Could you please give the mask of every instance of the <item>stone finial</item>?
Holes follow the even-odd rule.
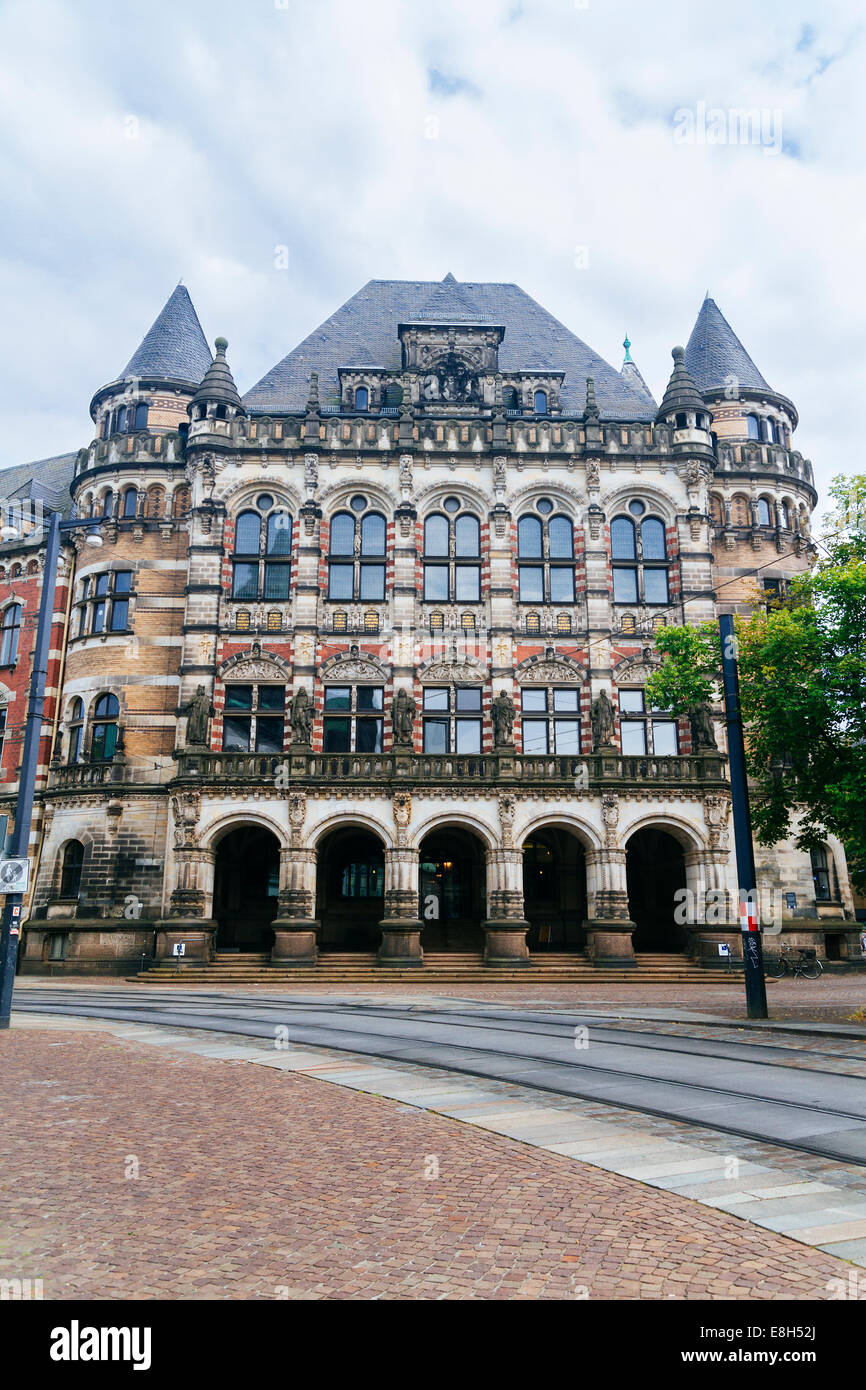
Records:
[[[599,412],[595,394],[594,378],[591,376],[586,377],[586,402],[584,414],[584,420],[599,421]]]

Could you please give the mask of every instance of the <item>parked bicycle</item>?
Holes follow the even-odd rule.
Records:
[[[769,978],[779,979],[786,975],[813,980],[820,978],[823,972],[823,967],[815,949],[799,948],[796,955],[791,947],[781,945],[779,956],[765,959],[765,975]]]

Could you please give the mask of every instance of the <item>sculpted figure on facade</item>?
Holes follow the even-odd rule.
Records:
[[[491,707],[494,737],[494,747],[499,748],[513,747],[514,737],[513,729],[515,714],[515,706],[507,692],[503,689],[492,702]]]
[[[310,697],[305,687],[300,687],[290,702],[290,722],[292,733],[292,742],[296,745],[307,746],[311,745],[312,735],[312,714]]]
[[[413,743],[416,703],[406,690],[401,688],[397,693],[392,704],[392,717],[393,737],[395,745],[412,747]]]
[[[603,689],[591,704],[591,717],[593,736],[593,751],[613,746],[615,725],[615,711],[607,692]]]
[[[208,734],[209,720],[213,713],[213,707],[204,685],[199,684],[195,694],[183,709],[187,717],[186,741],[188,745],[203,746],[208,746]]]
[[[717,749],[717,742],[713,724],[711,707],[708,702],[704,701],[691,707],[688,712],[691,731],[692,745],[694,752],[703,749]]]

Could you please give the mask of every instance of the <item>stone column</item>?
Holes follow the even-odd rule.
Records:
[[[320,924],[315,918],[317,854],[314,848],[291,847],[280,850],[280,882],[277,918],[273,921],[274,941],[271,956],[272,963],[284,966],[315,966],[318,960],[317,935]]]
[[[606,848],[586,851],[588,912],[587,929],[587,952],[594,964],[627,968],[636,966],[632,938],[636,924],[629,919],[628,898],[626,876],[626,854],[624,849]]]
[[[524,917],[523,878],[523,850],[511,848],[497,848],[486,851],[487,879],[487,920],[482,924],[485,935],[484,964],[491,966],[530,966],[529,955],[526,939],[529,924]]]
[[[217,923],[212,916],[215,855],[213,851],[190,847],[174,849],[175,885],[171,895],[168,917],[158,922],[157,955],[158,959],[173,958],[176,943],[183,943],[185,947],[183,961],[209,961],[213,959]]]
[[[684,855],[687,885],[690,895],[685,901],[691,913],[685,924],[689,939],[688,953],[699,963],[708,967],[727,968],[727,959],[719,955],[718,946],[724,943],[730,947],[732,956],[742,958],[742,944],[739,926],[737,895],[730,892],[727,881],[728,851],[719,849],[690,851]]]
[[[423,952],[421,944],[422,921],[419,916],[419,849],[405,847],[387,847],[385,851],[384,917],[381,922],[382,938],[378,954],[379,965],[418,968],[423,967]]]

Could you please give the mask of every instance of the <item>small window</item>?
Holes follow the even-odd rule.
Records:
[[[547,393],[543,390],[537,390],[534,394],[534,409],[536,414],[543,415],[547,414],[548,408],[548,400]]]
[[[128,488],[124,495],[123,502],[123,517],[127,519],[136,517],[138,506],[138,492],[136,488]]]
[[[282,630],[282,613],[278,610],[269,610],[267,617],[267,627],[268,631],[276,631],[278,632]]]
[[[747,438],[757,440],[760,438],[759,423],[757,416],[751,414],[746,416]]]
[[[94,761],[111,761],[116,751],[119,709],[118,699],[113,694],[104,694],[97,699],[94,709],[91,748],[91,756]]]
[[[251,615],[249,610],[241,609],[236,612],[235,621],[236,629],[240,631],[249,631],[251,624]]]
[[[831,883],[827,850],[823,846],[811,851],[811,859],[816,901],[831,901]]]
[[[22,607],[18,604],[10,604],[3,612],[0,624],[0,666],[13,666],[17,660],[22,616]]]
[[[346,610],[338,610],[333,613],[332,620],[332,630],[335,632],[346,632],[348,628],[348,615]]]
[[[770,507],[769,501],[765,498],[759,498],[757,504],[757,520],[759,526],[769,526],[772,524]]]
[[[68,842],[64,849],[61,872],[60,894],[61,898],[77,898],[79,894],[84,854],[84,846],[79,842],[74,840]]]
[[[536,612],[531,612],[526,614],[526,629],[527,633],[540,633],[541,628],[540,615]]]
[[[133,428],[137,431],[146,429],[148,418],[148,405],[145,403],[138,403],[135,407]]]
[[[354,407],[356,411],[365,412],[369,409],[369,392],[367,387],[359,387],[355,389],[354,398]]]

